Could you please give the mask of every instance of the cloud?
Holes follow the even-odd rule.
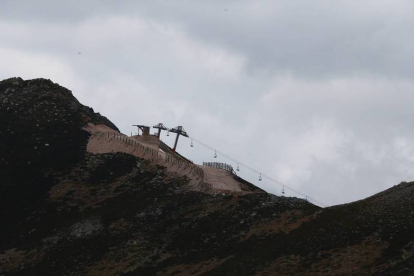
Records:
[[[3,66],[0,67],[0,76],[4,78],[22,76],[29,79],[38,77],[39,76],[44,76],[45,78],[49,78],[57,82],[61,81],[69,83],[74,83],[75,78],[71,67],[66,64],[60,59],[53,58],[47,55],[28,53],[0,47],[0,55]]]
[[[74,1],[4,1],[0,10],[0,59],[3,65],[0,69],[0,79],[17,76],[28,79],[40,77],[49,78],[70,89],[79,100],[107,116],[126,134],[136,131],[131,124],[154,124],[162,122],[171,128],[182,124],[189,134],[272,177],[325,203],[336,204],[362,198],[413,177],[414,133],[412,129],[414,80],[411,70],[414,54],[411,31],[414,26],[412,15],[414,4],[409,1],[366,1],[357,5],[347,1],[262,1],[169,2],[103,1]],[[180,139],[178,151],[196,162],[211,161],[229,162],[221,156],[213,160],[213,153],[197,145],[189,148],[189,139]],[[242,168],[240,175],[271,192],[280,194],[281,187],[269,181],[258,182],[258,176]],[[173,136],[162,138],[172,144]]]

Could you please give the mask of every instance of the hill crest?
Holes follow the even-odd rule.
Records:
[[[122,137],[132,150],[133,137],[124,137],[110,121],[79,103],[68,90],[48,80],[41,79],[25,81],[17,77],[0,82],[0,216],[5,227],[0,227],[0,272],[5,275],[281,275],[414,275],[414,226],[412,219],[414,212],[414,183],[404,183],[374,196],[354,203],[322,209],[303,200],[286,197],[279,197],[263,192],[227,192],[211,193],[195,189],[189,176],[173,173],[167,166],[128,152],[88,151],[88,144],[99,135],[84,128],[104,125],[106,130]]]

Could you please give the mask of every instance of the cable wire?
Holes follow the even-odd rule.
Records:
[[[313,202],[321,207],[326,207],[327,205],[305,194],[304,194],[297,190],[271,177],[266,175],[259,171],[247,165],[216,149],[197,139],[191,136],[190,139],[204,147],[224,157],[229,160],[230,160],[251,171],[252,172],[261,175],[263,179],[264,178],[276,184],[281,186],[290,191],[305,198],[309,201]]]

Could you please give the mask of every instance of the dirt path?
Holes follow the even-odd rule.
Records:
[[[92,133],[87,146],[87,151],[91,153],[97,154],[121,152],[133,155],[150,161],[158,165],[166,167],[167,171],[177,174],[179,176],[185,176],[189,178],[191,186],[198,190],[202,190],[206,192],[209,190],[217,190],[238,192],[242,192],[240,183],[234,179],[230,172],[221,169],[198,165],[191,163],[167,153],[160,149],[160,141],[154,136],[135,136],[129,137],[114,130],[104,125],[96,125],[90,124],[84,129]]]
[[[237,191],[242,191],[241,186],[240,188],[240,183],[234,179],[230,172],[222,169],[208,167],[206,166],[200,166],[200,168],[202,168],[204,172],[204,182],[205,182],[211,185],[211,188],[216,189],[224,190]]]

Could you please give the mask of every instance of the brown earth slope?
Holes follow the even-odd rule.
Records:
[[[91,134],[82,129],[89,123],[105,125],[117,131],[116,127],[108,120],[79,103],[68,90],[48,80],[41,79],[28,81],[16,78],[0,81],[0,275],[414,275],[414,183],[403,183],[368,199],[349,204],[323,209],[296,198],[279,197],[265,193],[205,193],[192,190],[187,177],[178,177],[166,168],[139,157],[124,153],[91,154],[85,150]]]

